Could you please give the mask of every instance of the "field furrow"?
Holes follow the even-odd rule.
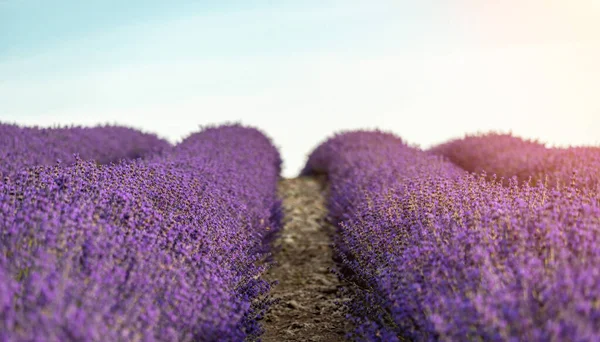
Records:
[[[331,272],[334,262],[332,257],[331,238],[333,227],[325,221],[327,213],[324,183],[312,177],[301,177],[301,178],[281,180],[279,184],[279,192],[283,202],[284,218],[285,224],[276,245],[278,249],[275,255],[276,266],[271,269],[267,276],[268,281],[278,280],[271,293],[279,301],[272,306],[265,319],[263,341],[343,341],[345,333],[345,316],[344,307],[339,301],[341,284],[336,275]]]

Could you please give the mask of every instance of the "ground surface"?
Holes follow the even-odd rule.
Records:
[[[314,178],[301,177],[293,179],[285,179],[280,182],[279,192],[283,202],[285,224],[280,237],[275,244],[281,247],[275,255],[276,264],[269,272],[266,277],[268,281],[278,280],[279,284],[272,289],[272,295],[281,300],[272,306],[264,321],[265,334],[260,338],[267,342],[302,341],[344,341],[345,333],[348,329],[342,303],[343,299],[338,298],[341,285],[337,276],[329,271],[334,265],[330,243],[333,227],[326,222],[326,194],[324,183]]]

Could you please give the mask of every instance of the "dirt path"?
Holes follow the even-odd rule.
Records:
[[[276,264],[267,275],[267,279],[280,281],[272,291],[273,296],[281,301],[272,306],[264,321],[265,333],[262,337],[262,341],[271,342],[298,341],[343,341],[346,329],[345,313],[338,297],[338,290],[341,285],[336,275],[329,271],[334,265],[330,244],[333,227],[325,222],[327,210],[325,204],[325,192],[323,183],[314,178],[303,177],[292,179],[283,179],[279,185],[279,192],[283,201],[285,226],[277,243],[281,248],[275,255]]]

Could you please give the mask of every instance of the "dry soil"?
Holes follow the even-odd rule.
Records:
[[[339,298],[339,291],[342,285],[337,276],[330,271],[335,266],[332,257],[331,238],[334,228],[326,222],[326,193],[325,182],[311,177],[280,180],[279,192],[283,201],[284,217],[284,226],[280,236],[274,244],[280,248],[274,256],[276,264],[268,273],[266,278],[270,281],[278,280],[279,284],[275,285],[271,294],[280,301],[271,307],[264,320],[265,335],[261,336],[263,341],[270,342],[299,341],[326,341],[330,342],[343,341],[349,326],[346,322],[343,302],[345,298]]]

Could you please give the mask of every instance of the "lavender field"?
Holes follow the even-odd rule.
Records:
[[[600,147],[547,148],[543,143],[497,133],[471,135],[423,151],[392,134],[379,131],[350,131],[336,134],[315,148],[297,180],[285,180],[280,176],[282,160],[275,144],[261,130],[236,124],[204,128],[173,145],[149,133],[118,126],[39,128],[0,124],[0,341],[387,341],[600,341]]]
[[[338,227],[335,245],[341,264],[341,276],[353,285],[348,288],[354,296],[349,309],[357,328],[351,336],[355,340],[385,341],[413,340],[420,341],[596,341],[600,339],[600,190],[598,184],[600,148],[545,149],[542,145],[512,137],[493,134],[454,141],[426,152],[408,145],[399,138],[388,133],[359,131],[337,135],[318,147],[311,155],[303,174],[327,173],[331,187],[329,203],[330,215]],[[487,171],[486,175],[466,171]]]
[[[6,126],[2,128],[3,181],[0,185],[0,341],[146,341],[241,340],[261,333],[257,321],[267,305],[263,295],[269,290],[269,284],[259,278],[265,267],[256,263],[267,256],[269,240],[280,226],[279,205],[275,192],[280,166],[279,154],[267,138],[257,130],[238,126],[211,128],[191,135],[173,148],[154,136],[118,127],[35,130]],[[63,155],[66,160],[58,164],[50,161]],[[75,151],[80,156],[68,156]]]

